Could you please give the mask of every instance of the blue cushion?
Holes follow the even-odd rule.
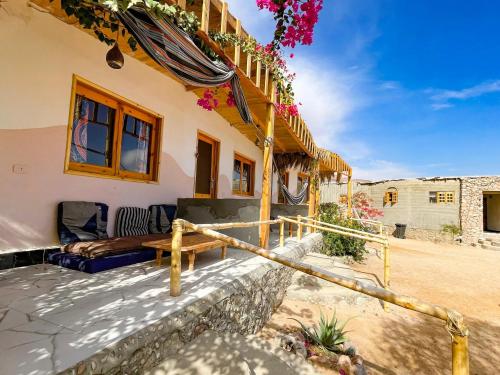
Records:
[[[107,232],[108,206],[103,203],[74,201],[68,201],[58,203],[58,209],[57,226],[60,243],[64,245],[76,242],[85,241],[89,241],[108,238]]]
[[[175,205],[161,204],[159,205],[151,205],[149,208],[150,215],[149,222],[149,232],[153,234],[163,234],[171,232],[171,224],[175,217],[177,206]]]
[[[153,249],[146,249],[148,250],[133,251],[125,253],[98,258],[87,258],[79,255],[61,252],[50,254],[48,258],[49,263],[61,266],[67,268],[92,274],[116,268],[144,262],[150,261],[156,258],[156,251]]]

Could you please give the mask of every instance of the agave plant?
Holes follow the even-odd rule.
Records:
[[[301,332],[304,336],[306,340],[315,345],[332,352],[339,352],[340,350],[339,346],[347,341],[346,333],[348,332],[344,330],[348,320],[341,324],[336,317],[336,312],[335,312],[330,320],[321,313],[320,316],[319,326],[307,327],[301,322],[296,319],[291,318],[301,325]]]

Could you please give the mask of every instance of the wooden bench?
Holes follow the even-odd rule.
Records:
[[[224,242],[202,234],[188,234],[183,236],[182,243],[181,253],[187,253],[189,264],[189,270],[193,272],[196,254],[214,249],[221,248],[221,259],[225,259],[227,251],[227,244]],[[162,263],[162,257],[163,251],[172,251],[172,238],[155,241],[151,241],[142,243],[143,246],[156,249],[156,264],[161,267]]]

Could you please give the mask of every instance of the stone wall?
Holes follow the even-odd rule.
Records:
[[[262,258],[252,258],[246,262],[253,262],[254,266],[250,263],[247,272],[219,287],[203,299],[194,299],[190,305],[137,332],[131,334],[126,338],[61,373],[65,375],[78,375],[103,374],[109,375],[126,374],[141,374],[157,365],[165,358],[174,354],[185,344],[191,341],[208,329],[223,332],[237,332],[243,335],[254,334],[262,328],[282,302],[287,288],[290,284],[294,270]],[[284,248],[274,249],[278,253],[292,259],[300,259],[308,252],[319,251],[322,245],[322,238],[320,234],[310,234],[300,242],[289,240]]]
[[[483,231],[483,192],[500,192],[500,176],[495,177],[472,177],[462,178],[462,183],[461,206],[460,213],[462,232],[462,241],[467,244],[476,244],[478,240],[482,235]]]

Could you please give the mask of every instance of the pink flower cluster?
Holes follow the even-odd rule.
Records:
[[[294,48],[297,43],[305,45],[310,45],[313,41],[314,28],[319,19],[319,13],[323,7],[323,0],[256,0],[257,6],[261,9],[266,9],[275,14],[275,18],[277,22],[275,36],[280,40],[274,41],[284,46]],[[292,11],[290,16],[288,11]]]
[[[299,113],[298,108],[296,104],[282,104],[276,103],[275,105],[276,111],[278,114],[286,117],[290,115],[291,116],[298,116]]]
[[[366,193],[362,192],[358,192],[353,195],[353,204],[360,214],[361,218],[366,219],[372,219],[384,216],[384,212],[373,207],[372,208],[373,201]]]
[[[219,106],[219,101],[216,97],[218,94],[220,88],[225,89],[227,92],[226,104],[230,107],[236,106],[236,104],[233,92],[232,92],[230,83],[228,81],[222,85],[218,87],[214,90],[210,89],[206,89],[204,92],[203,97],[197,100],[197,105],[205,109],[206,110],[211,111]]]
[[[198,99],[197,104],[203,108],[209,111],[211,111],[216,108],[218,107],[219,102],[217,98],[215,98],[215,93],[214,91],[210,89],[206,89],[203,95],[203,98]]]

